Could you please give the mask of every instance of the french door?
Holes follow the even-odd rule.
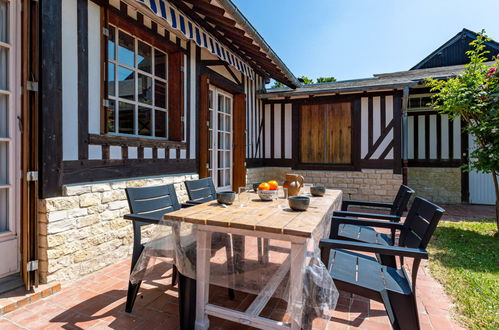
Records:
[[[232,95],[213,86],[209,86],[209,125],[208,162],[209,166],[208,173],[212,177],[217,190],[221,190],[232,189],[232,166],[233,156],[232,152],[233,148],[233,99]]]
[[[19,226],[19,218],[17,173],[19,166],[19,152],[16,144],[19,139],[19,133],[16,123],[16,118],[19,113],[19,104],[17,99],[19,66],[17,62],[20,58],[17,46],[18,34],[19,29],[16,29],[18,2],[11,0],[0,0],[0,253],[1,257],[0,268],[0,278],[15,273],[19,271],[19,240],[18,236]]]

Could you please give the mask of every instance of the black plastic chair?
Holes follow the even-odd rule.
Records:
[[[387,203],[360,201],[354,201],[346,200],[342,202],[342,211],[335,211],[333,215],[338,216],[355,218],[359,217],[364,218],[386,220],[396,222],[400,222],[401,217],[406,208],[409,201],[415,192],[414,190],[405,185],[401,185],[395,198],[393,203]],[[352,224],[341,224],[332,238],[344,239],[358,241],[368,243],[376,243],[375,239],[377,239],[376,233],[373,228],[359,226]],[[374,206],[389,209],[389,213],[373,213],[349,211],[348,210],[349,205],[360,206]],[[395,242],[395,230],[391,229],[391,241],[393,245]]]
[[[131,267],[132,272],[144,248],[141,237],[141,228],[146,225],[155,224],[159,223],[163,218],[164,214],[181,209],[181,205],[178,201],[173,184],[159,186],[135,188],[127,188],[126,193],[131,214],[123,216],[125,219],[132,220],[134,237]],[[126,306],[126,312],[131,312],[138,292],[141,284],[141,282],[133,284],[129,281]],[[175,285],[178,274],[176,267],[174,265],[172,276],[172,285]]]
[[[185,183],[189,199],[187,202],[189,204],[199,204],[204,203],[210,201],[216,200],[216,189],[213,182],[212,178],[208,177],[200,179],[197,180],[185,181]]]
[[[398,329],[420,329],[415,292],[417,274],[421,259],[428,259],[428,253],[425,249],[444,211],[442,208],[424,199],[417,197],[412,206],[404,223],[400,223],[372,220],[363,220],[343,218],[334,220],[339,222],[361,221],[370,226],[377,226],[399,230],[400,234],[399,246],[380,245],[340,240],[324,239],[320,241],[321,259],[328,269],[337,289],[365,297],[383,303],[393,328]],[[400,267],[392,267],[380,264],[376,259],[363,254],[359,254],[351,251],[368,252],[395,257],[399,257]],[[413,258],[411,279],[407,273],[404,266],[404,257]]]

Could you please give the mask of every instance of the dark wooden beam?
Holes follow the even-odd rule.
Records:
[[[41,198],[55,197],[60,194],[61,190],[62,142],[62,41],[62,0],[40,1],[41,21],[41,39],[40,48],[41,66],[40,93],[41,97],[40,112],[41,139],[40,144],[40,168]]]
[[[87,141],[88,129],[88,108],[89,104],[88,97],[88,0],[78,0],[77,5],[77,44],[78,52],[77,56],[78,66],[78,145],[78,159],[88,159],[88,145]]]
[[[208,66],[223,66],[227,63],[225,61],[221,60],[202,60],[200,61],[201,65]]]

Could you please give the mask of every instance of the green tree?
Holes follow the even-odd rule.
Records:
[[[332,77],[318,77],[316,81],[316,83],[321,83],[336,82],[336,78]]]
[[[274,81],[274,84],[269,88],[282,88],[287,87],[284,84],[278,81]]]
[[[300,77],[298,77],[298,79],[303,81],[303,84],[307,85],[310,84],[314,84],[314,83],[313,79],[311,79],[303,75]]]
[[[489,52],[485,50],[485,42],[490,40],[483,30],[471,44],[472,48],[467,54],[471,62],[465,66],[464,71],[456,77],[446,80],[431,79],[427,81],[434,95],[432,101],[433,107],[440,113],[449,115],[451,119],[460,118],[467,124],[463,129],[476,138],[476,149],[471,151],[468,164],[465,165],[467,170],[476,170],[480,172],[491,173],[496,195],[496,221],[498,231],[496,235],[499,235],[499,188],[497,175],[499,171],[499,54],[495,59],[493,64],[489,66],[485,64]]]

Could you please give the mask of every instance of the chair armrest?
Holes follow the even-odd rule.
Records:
[[[342,203],[342,211],[346,211],[348,210],[348,206],[352,205],[359,206],[366,206],[384,208],[391,208],[393,207],[393,203],[373,202],[365,201],[347,200],[343,200]]]
[[[359,251],[366,252],[377,253],[385,255],[389,255],[407,257],[415,258],[420,259],[428,259],[428,253],[426,250],[422,249],[411,248],[395,246],[381,246],[381,245],[347,241],[331,239],[322,239],[319,244],[320,250],[326,249],[328,250],[337,248],[342,249]]]
[[[190,201],[188,201],[184,203],[181,203],[181,208],[187,208],[198,205],[197,203],[193,203]]]
[[[335,211],[332,216],[353,217],[358,217],[375,219],[388,220],[396,222],[400,222],[400,216],[394,215],[385,214],[369,213],[365,212],[343,211]]]
[[[396,222],[390,222],[375,220],[366,219],[350,218],[346,217],[332,216],[332,223],[337,224],[349,224],[367,226],[372,227],[385,228],[396,229],[400,230],[403,228],[404,224]]]
[[[128,215],[124,215],[124,219],[151,224],[157,224],[161,221],[144,215],[134,214],[126,214]]]

